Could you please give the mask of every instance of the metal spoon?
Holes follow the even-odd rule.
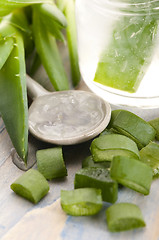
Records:
[[[110,119],[111,113],[111,109],[109,104],[97,96],[93,93],[85,91],[77,90],[73,90],[54,92],[50,92],[43,88],[43,87],[28,76],[27,77],[27,84],[28,92],[33,101],[29,109],[29,131],[37,138],[43,141],[55,144],[62,145],[68,145],[77,144],[91,139],[99,134],[108,124]]]

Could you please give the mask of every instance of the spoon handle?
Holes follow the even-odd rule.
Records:
[[[26,75],[27,85],[28,93],[29,95],[33,100],[38,97],[44,95],[51,93],[45,89],[38,83],[30,77],[31,76]]]

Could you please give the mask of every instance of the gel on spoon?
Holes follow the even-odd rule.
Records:
[[[29,116],[28,118],[29,130],[32,135],[40,140],[54,144],[61,145],[68,145],[77,144],[91,139],[96,136],[105,129],[108,124],[110,120],[111,113],[111,109],[109,104],[94,94],[90,92],[78,90],[72,90],[56,92],[50,92],[43,88],[40,84],[36,82],[27,75],[27,86],[29,95],[33,100],[33,101],[29,109]],[[33,161],[32,157],[28,155],[27,167],[25,164],[14,151],[13,150],[12,154],[13,163],[22,170],[26,170],[34,165],[35,161]]]
[[[90,92],[83,91],[77,90],[72,90],[56,92],[50,92],[46,90],[40,85],[28,76],[27,77],[27,85],[29,94],[33,100],[33,102],[29,109],[29,130],[34,136],[43,141],[55,144],[62,145],[68,145],[77,144],[91,139],[96,136],[105,129],[109,122],[111,114],[111,109],[109,104],[94,94]]]

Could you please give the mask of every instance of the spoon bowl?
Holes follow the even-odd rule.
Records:
[[[29,109],[29,131],[37,138],[43,141],[48,142],[53,144],[64,145],[68,145],[77,144],[88,140],[93,138],[106,128],[110,120],[111,113],[111,109],[109,104],[93,93],[85,91],[77,90],[73,90],[54,92],[50,92],[46,90],[40,85],[29,77],[27,77],[27,85],[29,94],[33,100],[33,102]]]

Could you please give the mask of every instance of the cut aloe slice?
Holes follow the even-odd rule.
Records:
[[[37,163],[37,167],[40,173],[41,172],[43,174],[46,179],[50,180],[56,178],[64,177],[67,176],[67,170],[64,161],[62,151],[62,147],[56,147],[54,148],[39,150],[36,152]]]
[[[137,205],[130,203],[120,203],[110,206],[106,211],[106,215],[108,227],[108,229],[112,232],[124,231],[137,228],[143,227],[147,226],[146,225],[143,218],[142,213],[140,209]]]
[[[42,174],[36,170],[32,169],[30,169],[21,176],[13,183],[11,185],[11,189],[17,194],[25,198],[34,203],[36,203],[38,202],[48,193],[49,189],[49,185],[48,183]]]
[[[149,120],[149,124],[156,130],[156,137],[155,135],[156,140],[159,140],[159,118],[156,118],[150,121]]]
[[[102,200],[108,202],[113,203],[117,200],[118,190],[118,186],[117,182],[111,179],[110,175],[109,170],[102,168],[96,168],[92,167],[94,168],[84,168],[78,171],[75,175],[75,179],[74,184],[75,188],[85,188],[87,187],[101,189],[102,191]]]
[[[147,146],[141,149],[140,154],[141,159],[140,160],[148,165],[152,168],[153,172],[153,176],[158,177],[159,175],[159,145],[157,143],[151,142],[147,145]]]
[[[112,118],[111,123],[111,127],[120,133],[130,138],[134,141],[135,141],[138,146],[140,149],[148,144],[150,141],[155,139],[156,132],[154,128],[147,122],[133,113],[125,110],[113,110],[111,116]]]
[[[95,76],[94,81],[113,88],[125,91],[132,93],[136,91],[151,61],[154,52],[157,36],[157,32],[158,24],[157,20],[153,19],[151,15],[143,16],[136,15],[134,16],[129,16],[120,17],[115,24],[114,28],[110,42],[106,48],[102,53],[98,63]]]
[[[113,128],[107,129],[108,128],[104,129],[101,133],[100,136],[113,134],[117,134],[118,132],[114,129]]]
[[[152,170],[149,166],[142,162],[138,160],[131,158],[121,156],[117,156],[112,160],[110,172],[110,176],[119,183],[127,187],[132,189],[145,195],[147,195],[149,194],[153,173],[152,175]]]
[[[95,162],[110,161],[112,160],[114,156],[118,156],[119,155],[124,156],[128,156],[133,157],[139,159],[139,152],[136,143],[129,138],[125,136],[117,134],[109,134],[111,135],[107,135],[101,136],[97,138],[92,141],[90,149],[94,160]]]
[[[82,168],[93,167],[108,168],[106,169],[110,168],[110,163],[112,163],[107,161],[105,162],[94,162],[93,157],[91,156],[89,156],[83,160],[82,163]]]
[[[102,207],[102,200],[101,191],[100,189],[86,188],[77,189],[69,191],[63,190],[61,190],[61,205],[63,209],[67,214],[75,216],[85,216],[97,214],[101,209]]]

